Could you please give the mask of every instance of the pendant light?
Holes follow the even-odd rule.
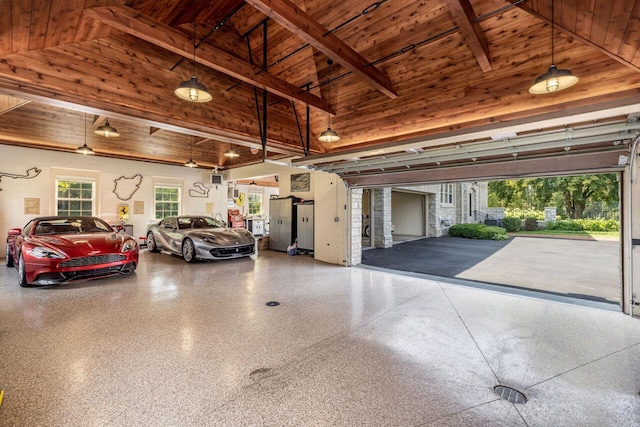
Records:
[[[338,141],[340,138],[338,134],[330,128],[331,120],[331,114],[328,114],[328,125],[327,129],[323,131],[319,137],[319,141],[323,142],[327,142],[329,143]],[[328,79],[328,94],[329,106],[331,103],[331,66],[333,62],[332,59],[328,58],[327,62],[329,66]]]
[[[106,125],[99,126],[95,131],[96,134],[109,138],[110,137],[119,137],[120,135],[116,128],[110,126],[108,119],[107,120],[105,124]]]
[[[85,155],[92,155],[96,153],[87,145],[86,119],[86,112],[84,115],[84,145],[77,148],[74,152]]]
[[[535,80],[534,84],[530,87],[529,92],[533,94],[541,94],[550,93],[565,89],[577,83],[579,79],[568,69],[558,69],[555,64],[554,52],[555,48],[554,39],[555,34],[554,11],[554,0],[552,0],[551,5],[552,13],[551,20],[552,42],[552,63],[547,72],[541,75]]]
[[[191,140],[190,156],[189,160],[186,162],[185,162],[184,166],[191,168],[195,168],[198,167],[197,163],[193,161],[192,157],[193,149],[193,136]]]
[[[196,77],[196,0],[194,0],[193,3],[193,74],[190,80],[183,81],[175,91],[175,94],[180,98],[192,102],[207,102],[211,100],[212,96],[204,85],[199,82]]]

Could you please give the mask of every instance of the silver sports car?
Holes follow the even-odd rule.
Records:
[[[159,222],[148,226],[146,241],[147,249],[151,252],[157,252],[164,250],[181,256],[188,262],[194,262],[198,260],[214,260],[236,258],[256,254],[256,241],[252,233],[245,229],[237,229],[227,228],[225,223],[210,217],[202,216],[179,216],[166,218]]]

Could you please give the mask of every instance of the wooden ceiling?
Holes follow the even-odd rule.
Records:
[[[580,76],[578,85],[552,94],[532,95],[527,89],[552,63],[551,34],[552,0],[346,0],[338,2],[317,0],[198,0],[195,4],[195,64],[194,59],[194,2],[175,0],[31,0],[0,0],[0,143],[72,151],[86,141],[99,155],[182,165],[191,156],[201,167],[226,169],[269,160],[295,159],[297,163],[321,165],[336,159],[348,163],[352,157],[375,156],[378,149],[403,155],[446,149],[461,144],[449,137],[457,135],[467,143],[474,132],[640,103],[640,0],[555,0],[555,64]],[[175,88],[194,73],[214,97],[210,103],[190,103],[174,96]],[[91,132],[108,119],[122,136],[106,139]],[[322,143],[317,139],[328,123],[341,137],[338,142]],[[600,150],[613,144],[580,145],[583,150]],[[555,149],[536,146],[531,155],[549,154]],[[496,162],[511,155],[494,152],[485,159]],[[241,155],[233,160],[223,155],[231,147]],[[455,163],[476,161],[457,157]]]

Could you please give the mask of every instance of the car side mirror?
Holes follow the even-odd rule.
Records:
[[[20,228],[13,228],[8,231],[8,235],[15,236],[21,235],[22,231]]]

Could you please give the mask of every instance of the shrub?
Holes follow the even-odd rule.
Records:
[[[495,226],[488,226],[481,224],[474,223],[472,224],[456,224],[449,228],[449,235],[453,237],[459,237],[475,239],[492,240],[505,240],[510,239],[504,228]]]
[[[520,218],[512,217],[506,217],[502,219],[502,225],[506,230],[508,232],[516,232],[520,231],[521,227],[521,220]]]
[[[524,220],[524,230],[529,231],[534,231],[538,229],[538,219],[535,217],[529,217]]]
[[[620,226],[618,221],[601,219],[597,220],[587,219],[581,219],[577,220],[566,220],[551,222],[547,223],[547,229],[551,230],[568,231],[583,231],[606,232],[615,232],[620,230]]]
[[[506,217],[513,217],[521,219],[530,218],[535,218],[539,220],[545,220],[544,211],[535,210],[531,209],[511,208],[505,208],[504,213]]]

